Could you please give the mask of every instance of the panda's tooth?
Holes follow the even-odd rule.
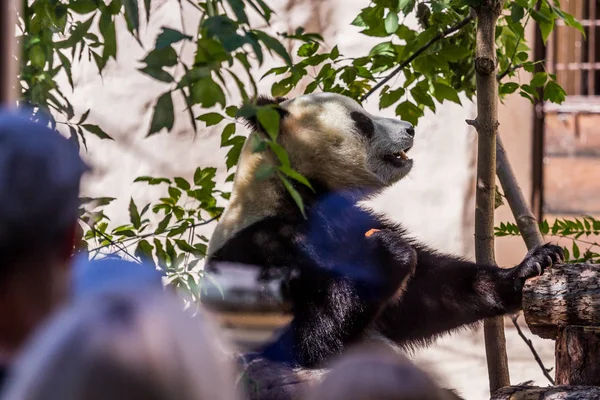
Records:
[[[404,151],[400,151],[399,153],[399,157],[403,159],[403,160],[407,160],[409,159],[405,152]]]

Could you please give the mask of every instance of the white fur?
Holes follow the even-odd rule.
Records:
[[[364,188],[371,192],[376,192],[396,182],[405,176],[412,166],[411,162],[400,169],[384,161],[382,157],[412,147],[413,139],[406,131],[412,125],[401,120],[375,116],[368,113],[354,99],[333,93],[319,93],[296,97],[279,104],[290,113],[281,121],[279,144],[287,150],[292,167],[309,179],[317,179],[333,191],[355,188]],[[270,152],[252,153],[251,143],[259,133],[253,132],[247,140],[241,153],[230,202],[212,236],[208,250],[209,257],[239,231],[264,218],[273,215],[275,207],[285,194],[276,175],[262,182],[255,178],[256,169],[265,161],[277,165],[278,161]],[[355,110],[370,117],[374,125],[374,136],[369,140],[359,133],[350,115]]]

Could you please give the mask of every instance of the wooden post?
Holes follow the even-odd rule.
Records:
[[[18,83],[17,78],[19,65],[17,59],[18,55],[18,48],[15,36],[18,10],[21,9],[21,0],[0,0],[0,33],[2,38],[0,41],[0,105],[5,106],[15,106],[19,97],[18,90]]]
[[[523,385],[517,386],[506,387],[499,390],[492,396],[491,400],[600,400],[600,387],[588,386],[554,386],[542,388]]]
[[[559,328],[558,335],[556,342],[556,358],[555,362],[556,368],[556,383],[560,385],[591,385],[600,386],[600,327],[567,326],[569,327]]]
[[[492,400],[577,400],[581,399],[600,400],[600,265],[584,264],[569,264],[551,267],[540,276],[527,280],[523,290],[523,313],[531,332],[543,338],[556,340],[556,348],[555,379],[558,386],[543,388],[527,386],[513,386],[500,389],[493,394]]]

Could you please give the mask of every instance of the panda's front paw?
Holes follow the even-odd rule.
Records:
[[[564,262],[564,254],[563,249],[559,246],[548,243],[544,245],[537,246],[530,250],[522,262],[517,267],[517,277],[524,281],[532,277],[538,276],[542,274],[546,268],[548,268],[555,264],[559,264]]]

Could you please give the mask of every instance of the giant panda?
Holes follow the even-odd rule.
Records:
[[[205,269],[218,275],[220,262],[259,266],[264,279],[281,278],[292,308],[294,318],[275,340],[264,347],[259,354],[269,360],[303,368],[318,368],[373,331],[400,346],[412,347],[428,343],[440,335],[485,319],[518,311],[521,306],[523,285],[526,279],[539,275],[548,267],[563,260],[562,248],[548,243],[530,251],[519,265],[509,268],[479,264],[432,249],[412,238],[401,225],[366,208],[360,201],[370,198],[405,177],[413,167],[413,160],[406,155],[414,144],[415,132],[413,125],[398,119],[373,116],[351,98],[332,93],[315,93],[290,99],[261,97],[256,101],[258,105],[274,105],[281,115],[277,143],[287,151],[291,166],[309,180],[311,188],[301,184],[294,185],[303,200],[305,215],[275,173],[267,178],[257,176],[256,171],[265,163],[278,163],[272,151],[256,151],[257,144],[266,132],[254,117],[246,120],[252,131],[242,150],[229,203],[219,221],[209,243]]]

